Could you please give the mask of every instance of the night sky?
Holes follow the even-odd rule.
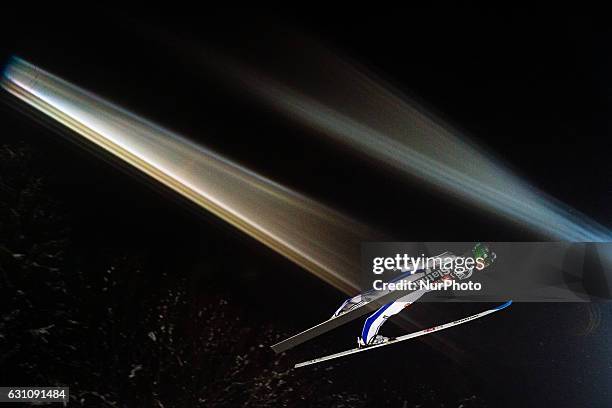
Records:
[[[313,370],[290,371],[291,364],[326,353],[354,347],[358,321],[277,358],[267,348],[271,343],[328,318],[345,296],[197,207],[118,164],[115,160],[18,110],[8,94],[2,91],[0,142],[1,227],[0,248],[14,253],[39,251],[43,241],[63,240],[64,259],[48,280],[66,296],[51,295],[35,281],[46,281],[45,273],[0,262],[4,274],[0,332],[0,383],[26,385],[30,378],[69,385],[82,406],[208,406],[254,405],[258,406],[353,406],[510,406],[609,406],[612,371],[609,322],[612,317],[608,304],[515,304],[505,312],[440,334],[452,348],[417,342],[366,353]],[[135,9],[95,7],[79,14],[53,9],[5,10],[0,40],[2,63],[14,54],[152,120],[185,135],[262,174],[385,231],[400,241],[535,241],[547,238],[409,180],[338,146],[270,109],[223,77],[207,59],[230,58],[275,74],[286,72],[298,78],[304,37],[360,64],[439,116],[531,184],[605,225],[611,225],[612,171],[609,160],[612,77],[612,27],[576,10],[488,9],[471,6],[400,8],[311,6],[279,10],[182,9],[178,7]],[[478,304],[438,311],[433,321],[413,306],[424,327],[481,310]],[[39,205],[52,222],[11,223],[11,208],[26,213]],[[182,340],[160,337],[161,322],[154,319],[167,296],[168,317]],[[104,274],[112,266],[123,271],[109,279],[117,285],[113,297],[106,297]],[[23,333],[55,323],[46,340],[33,340]],[[227,363],[243,353],[252,365],[238,369]],[[31,205],[14,198],[14,191],[31,192]],[[8,319],[16,314],[41,320],[28,324]],[[283,290],[286,281],[299,282],[300,292]],[[115,381],[95,389],[101,378],[117,375]],[[157,345],[168,340],[169,347],[150,348],[151,331]],[[21,303],[19,290],[39,300]],[[175,293],[183,306],[171,305]],[[68,319],[83,322],[69,329]]]

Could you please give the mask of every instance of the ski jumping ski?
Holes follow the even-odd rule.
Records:
[[[361,294],[346,300],[331,318],[282,341],[271,346],[274,352],[278,354],[314,338],[361,317],[366,314],[376,310],[385,305],[398,299],[406,294],[406,291],[396,290],[397,291],[383,292],[376,294],[372,292]],[[404,279],[408,281],[420,278],[422,274],[415,274]]]
[[[302,367],[338,358],[357,353],[371,350],[377,348],[394,344],[443,330],[469,322],[473,321],[506,308],[511,305],[512,301],[511,300],[496,307],[461,319],[425,329],[420,331],[394,338],[387,339],[380,343],[365,347],[359,347],[349,350],[302,362],[295,365],[295,368]]]

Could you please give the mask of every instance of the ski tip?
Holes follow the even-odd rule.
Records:
[[[304,362],[298,363],[294,365],[294,369],[295,369],[309,365],[313,363],[312,361],[308,361]]]
[[[512,304],[512,300],[510,300],[506,302],[495,308],[494,310],[501,310],[511,305]]]

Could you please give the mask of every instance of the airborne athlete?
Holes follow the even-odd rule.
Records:
[[[397,314],[415,302],[432,289],[418,289],[392,302],[388,303],[381,307],[366,319],[361,334],[357,339],[357,346],[361,348],[383,343],[389,341],[389,338],[378,334],[381,327],[390,317]],[[484,263],[484,267],[491,265],[496,257],[495,253],[491,252],[487,246],[479,243],[472,249],[473,259],[482,259]],[[421,269],[414,271],[403,271],[408,272],[395,279],[395,281],[402,279],[409,281],[420,279],[433,272],[431,269]],[[470,276],[462,273],[455,273],[451,272],[444,275],[441,274],[437,281],[463,279]],[[435,258],[440,258],[449,259],[457,256],[447,252],[439,255]],[[344,306],[352,303],[351,301],[356,298],[351,298],[344,303],[335,315],[339,314]]]
[[[296,364],[295,367],[301,367],[385,346],[426,335],[475,320],[504,309],[511,305],[511,300],[495,307],[464,318],[394,338],[388,338],[378,334],[381,327],[387,320],[415,302],[422,296],[433,289],[426,287],[421,287],[402,296],[402,291],[397,289],[376,291],[372,290],[359,294],[346,300],[329,319],[271,346],[276,353],[283,352],[368,313],[375,303],[384,305],[377,310],[366,319],[363,329],[357,339],[357,348],[333,354]],[[424,268],[409,267],[401,269],[402,273],[390,283],[419,282],[437,283],[465,279],[470,277],[474,268],[463,269],[456,268],[448,268],[445,263],[438,262],[439,268],[434,261],[433,268],[426,264]],[[486,245],[479,243],[474,246],[471,252],[474,259],[479,259],[477,269],[481,270],[489,266],[494,262],[496,255]],[[431,258],[434,259],[457,260],[462,257],[446,252]]]

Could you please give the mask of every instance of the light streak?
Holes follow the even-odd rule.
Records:
[[[340,289],[349,292],[357,290],[360,242],[377,236],[361,224],[317,202],[280,185],[174,133],[108,102],[21,59],[13,58],[4,71],[2,87],[29,105],[160,182],[328,282]]]
[[[299,49],[305,54],[302,59],[316,61],[319,69],[308,69],[309,83],[326,84],[321,87],[299,85],[300,80],[290,86],[229,61],[224,72],[243,85],[258,97],[289,117],[350,148],[404,175],[419,180],[432,187],[470,204],[490,211],[498,216],[527,227],[541,235],[557,240],[599,242],[612,240],[610,230],[533,186],[517,176],[492,155],[473,143],[469,139],[404,96],[400,91],[356,66],[348,63],[322,47],[305,42]]]

